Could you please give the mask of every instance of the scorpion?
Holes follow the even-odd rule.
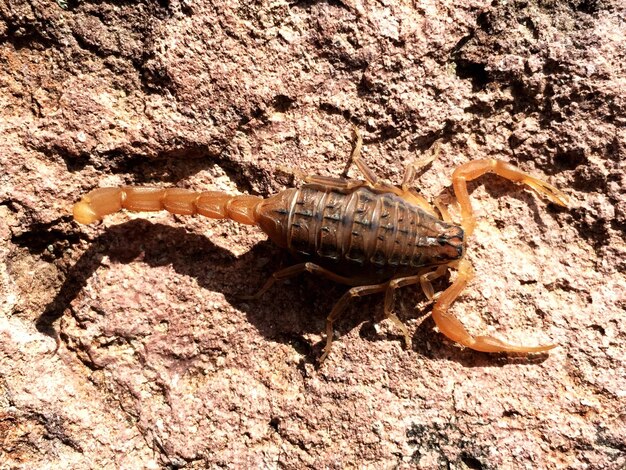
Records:
[[[533,353],[548,351],[557,345],[526,346],[510,344],[491,336],[473,336],[448,309],[474,276],[472,266],[465,256],[468,237],[472,234],[476,223],[466,183],[489,172],[511,181],[524,184],[557,205],[567,207],[568,198],[563,192],[503,161],[495,159],[479,159],[461,165],[452,174],[452,185],[460,211],[460,225],[453,222],[446,207],[437,199],[433,206],[411,186],[420,168],[430,163],[435,157],[415,161],[407,166],[400,187],[382,182],[361,158],[362,137],[354,127],[354,141],[350,160],[362,173],[364,180],[315,175],[305,176],[302,187],[286,189],[266,199],[252,195],[232,195],[218,191],[196,192],[187,189],[125,186],[94,189],[73,206],[74,219],[81,224],[90,224],[122,209],[136,212],[165,210],[173,214],[188,215],[199,214],[210,218],[229,219],[244,224],[256,225],[277,245],[298,256],[302,262],[273,273],[257,293],[244,299],[258,299],[276,283],[304,272],[315,274],[350,287],[334,306],[326,320],[326,343],[319,360],[320,365],[327,357],[333,344],[334,332],[333,326],[353,298],[384,292],[384,317],[390,319],[401,332],[407,349],[411,343],[408,329],[392,311],[395,290],[405,286],[419,284],[428,300],[434,302],[432,317],[440,332],[449,339],[463,346],[482,352]],[[456,279],[442,292],[435,296],[432,281],[446,274],[449,268],[457,269]]]

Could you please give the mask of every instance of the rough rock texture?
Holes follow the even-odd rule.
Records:
[[[617,469],[626,466],[626,194],[626,22],[621,0],[496,0],[158,1],[0,0],[0,468],[256,468],[570,468]],[[261,301],[243,302],[236,296],[255,290],[272,271],[289,262],[256,229],[227,222],[162,214],[115,214],[96,226],[78,226],[69,214],[80,193],[101,185],[154,184],[268,195],[293,183],[293,174],[341,175],[350,150],[350,121],[365,134],[364,159],[382,177],[399,184],[405,164],[440,140],[440,156],[419,178],[425,196],[449,195],[449,177],[455,166],[475,158],[495,157],[510,161],[564,189],[572,199],[569,211],[548,204],[529,191],[490,175],[470,185],[480,223],[467,249],[478,275],[452,310],[473,333],[487,332],[514,342],[560,344],[548,354],[530,357],[489,355],[460,348],[438,334],[419,289],[404,288],[395,309],[411,330],[413,346],[404,351],[394,325],[383,320],[381,296],[359,300],[337,327],[339,338],[328,361],[317,370],[325,316],[345,288],[305,275],[272,290]],[[455,276],[436,284],[441,291]]]

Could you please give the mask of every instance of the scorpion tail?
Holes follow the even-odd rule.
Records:
[[[166,210],[171,213],[185,215],[199,214],[213,218],[228,218],[240,223],[253,225],[257,224],[256,206],[264,199],[259,197],[245,195],[235,196],[216,191],[203,192],[199,193],[184,189],[172,188],[127,187],[115,188],[109,187],[96,189],[86,194],[73,208],[74,219],[79,223],[88,224],[98,221],[107,215],[125,209],[136,212]]]

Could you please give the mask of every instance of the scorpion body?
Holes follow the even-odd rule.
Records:
[[[437,204],[439,215],[427,201],[409,188],[416,172],[416,165],[408,166],[401,188],[381,183],[360,158],[361,138],[355,130],[357,141],[351,157],[365,177],[365,181],[313,176],[306,178],[303,187],[288,189],[266,199],[247,195],[234,196],[217,191],[199,192],[176,188],[121,187],[95,189],[84,196],[74,207],[74,219],[81,223],[92,223],[118,210],[145,211],[167,210],[172,213],[186,215],[198,214],[213,218],[227,218],[241,223],[259,226],[275,244],[303,258],[304,262],[276,272],[252,298],[258,298],[276,282],[306,271],[352,286],[336,304],[326,320],[326,346],[320,360],[324,360],[330,351],[333,339],[333,324],[343,312],[352,298],[385,291],[384,313],[403,333],[406,345],[410,344],[409,331],[392,311],[393,295],[396,288],[419,283],[427,297],[435,302],[432,315],[441,332],[450,339],[476,350],[490,352],[539,352],[551,349],[553,345],[531,347],[512,345],[488,336],[472,336],[456,318],[447,312],[449,307],[473,276],[471,265],[464,258],[467,237],[472,233],[475,223],[465,182],[491,171],[510,180],[526,184],[558,205],[566,206],[566,196],[555,188],[499,160],[477,160],[459,167],[453,175],[453,185],[461,210],[461,225],[451,222],[447,210]],[[445,274],[450,266],[459,271],[453,284],[436,298],[431,281]]]
[[[382,275],[446,263],[462,258],[464,237],[462,228],[440,220],[392,193],[376,192],[366,187],[362,187],[346,192],[310,185],[306,185],[299,189],[290,189],[261,203],[257,212],[258,224],[276,244],[298,254],[314,258],[327,265],[354,271],[371,271]]]

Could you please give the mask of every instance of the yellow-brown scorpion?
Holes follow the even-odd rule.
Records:
[[[554,187],[502,161],[494,159],[475,160],[458,167],[452,175],[452,184],[461,212],[461,225],[452,222],[446,208],[436,200],[437,211],[420,195],[410,188],[418,169],[416,164],[409,164],[400,187],[382,183],[360,157],[362,140],[355,129],[356,142],[350,159],[364,175],[364,181],[320,176],[308,176],[300,188],[287,189],[266,199],[248,195],[231,195],[217,191],[199,192],[176,188],[126,187],[96,189],[86,194],[73,208],[75,220],[86,225],[122,209],[133,211],[153,211],[166,210],[174,214],[191,215],[195,214],[259,226],[275,244],[301,257],[303,262],[274,273],[252,298],[258,298],[276,282],[306,271],[352,287],[337,302],[326,319],[326,343],[320,362],[326,360],[333,342],[333,324],[344,311],[352,298],[385,292],[384,313],[402,332],[407,346],[411,344],[408,329],[392,311],[394,292],[397,288],[419,283],[429,300],[434,300],[432,316],[441,333],[453,341],[477,351],[526,353],[547,351],[555,345],[530,346],[512,345],[490,336],[474,336],[447,310],[473,277],[472,265],[464,258],[467,238],[474,231],[475,223],[466,183],[490,172],[514,182],[525,184],[557,205],[566,206],[567,196]],[[450,267],[457,269],[456,278],[446,290],[436,297],[431,281],[445,274]]]

